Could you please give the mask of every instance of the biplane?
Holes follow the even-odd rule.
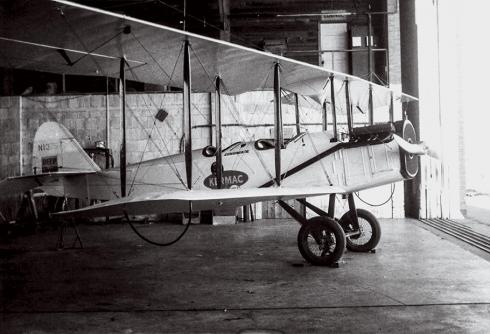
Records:
[[[123,216],[211,210],[272,200],[277,201],[301,226],[298,235],[298,247],[303,257],[314,265],[330,265],[341,259],[345,248],[355,251],[368,251],[376,247],[381,235],[379,223],[370,212],[356,208],[353,192],[412,178],[418,173],[418,156],[426,153],[426,147],[418,141],[413,125],[406,119],[394,120],[394,104],[416,101],[413,97],[347,74],[164,26],[62,0],[48,1],[23,1],[19,8],[3,8],[0,38],[0,66],[67,74],[94,75],[120,78],[122,130],[120,167],[101,170],[83,150],[69,130],[58,122],[50,121],[41,125],[34,138],[32,174],[8,178],[0,182],[0,193],[24,192],[35,187],[55,196],[100,200],[104,202],[79,209],[56,213],[61,218]],[[181,88],[183,96],[183,114],[184,152],[134,164],[126,164],[125,105],[125,81],[128,76],[137,81]],[[273,91],[274,137],[236,142],[222,149],[221,126],[221,96],[224,86],[228,95],[235,95],[259,89]],[[284,138],[281,91],[311,97],[332,110],[332,129],[316,133],[300,132],[289,138]],[[192,143],[192,92],[210,92],[216,95],[215,121],[216,145],[194,149]],[[375,124],[373,96],[383,101],[389,112],[389,121]],[[340,194],[348,199],[349,211],[339,219],[335,218],[335,196]],[[353,112],[355,108],[369,111],[368,125],[353,127]],[[318,215],[307,220],[285,200],[297,200]],[[325,211],[306,200],[314,196],[329,196],[329,209]],[[342,134],[337,126],[337,114],[342,108],[347,116],[347,130]]]

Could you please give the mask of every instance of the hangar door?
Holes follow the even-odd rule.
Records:
[[[323,51],[328,50],[328,52],[322,52],[320,56],[320,63],[324,67],[340,72],[349,73],[349,68],[348,53],[343,51],[348,49],[348,30],[347,23],[320,23],[320,50]]]

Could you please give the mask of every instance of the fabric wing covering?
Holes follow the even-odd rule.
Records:
[[[165,194],[159,193],[147,194],[143,196],[136,196],[132,198],[123,198],[106,202],[81,209],[56,213],[55,215],[66,218],[76,217],[79,218],[86,218],[110,216],[123,216],[125,212],[132,215],[142,215],[166,213],[181,212],[187,212],[189,209],[189,203],[192,203],[192,211],[210,210],[222,207],[236,207],[250,204],[261,201],[276,200],[286,200],[304,197],[316,196],[334,193],[338,194],[347,192],[343,188],[331,186],[324,187],[286,188],[264,188],[205,190],[186,190]]]
[[[0,3],[0,67],[23,69],[69,74],[119,77],[120,58],[126,57],[128,66],[126,78],[141,82],[178,87],[182,87],[182,43],[186,38],[191,44],[192,89],[197,92],[214,92],[213,80],[218,73],[226,87],[226,94],[234,95],[249,91],[273,88],[273,75],[264,76],[271,71],[276,61],[281,64],[281,85],[283,89],[306,96],[321,96],[322,100],[330,101],[329,76],[334,73],[337,90],[347,78],[350,82],[351,102],[367,110],[369,82],[356,77],[301,62],[195,34],[66,1],[29,0]],[[388,105],[391,91],[385,87],[372,84],[373,92]],[[415,100],[410,96],[396,92],[395,99],[405,101]]]

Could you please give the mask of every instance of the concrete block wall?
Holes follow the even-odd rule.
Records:
[[[20,98],[16,97],[2,97],[0,100],[0,127],[1,131],[0,150],[0,176],[5,177],[17,175],[21,173],[20,161],[21,157],[20,137],[21,135],[19,131],[21,119],[20,108]]]
[[[393,13],[387,15],[387,25],[388,41],[389,63],[389,81],[390,85],[401,85],[401,59],[400,36],[400,15],[398,9],[399,9],[398,0],[387,0],[387,7],[388,11]]]
[[[59,122],[66,126],[83,147],[93,147],[96,141],[104,141],[112,149],[116,167],[119,165],[120,138],[121,134],[120,100],[118,95],[83,95],[81,96],[44,96],[1,98],[2,106],[8,106],[10,100],[18,102],[10,105],[17,105],[22,104],[22,112],[10,109],[2,110],[2,141],[2,152],[6,151],[6,156],[2,161],[1,176],[20,174],[20,168],[26,174],[30,174],[32,170],[32,153],[34,136],[39,126],[46,121],[54,121]],[[182,99],[181,94],[128,94],[126,108],[127,150],[127,163],[133,163],[165,155],[179,153],[182,134]],[[202,123],[207,124],[209,120],[209,94],[193,94],[193,110],[194,124]],[[196,127],[193,131],[193,142],[195,147],[202,147],[209,143],[209,131]],[[160,122],[153,117],[161,107],[170,113],[164,122]],[[7,162],[13,159],[12,151],[22,152],[22,164],[18,161],[13,165],[6,166]],[[16,138],[22,133],[22,143]],[[22,150],[15,148],[11,145],[20,145]],[[14,144],[9,138],[13,138],[18,141]],[[6,131],[12,127],[12,133]],[[21,114],[22,121],[18,120]]]
[[[106,122],[106,115],[105,96],[99,95],[85,95],[81,96],[43,96],[21,97],[22,105],[22,120],[21,124],[22,140],[22,168],[25,174],[32,174],[32,162],[33,142],[36,131],[42,123],[49,121],[56,121],[66,126],[78,141],[82,147],[87,147],[94,146],[94,142],[98,140],[105,140]]]

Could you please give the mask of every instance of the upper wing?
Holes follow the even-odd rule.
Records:
[[[62,180],[63,177],[81,176],[88,174],[95,173],[94,171],[68,171],[64,172],[58,172],[24,176],[14,177],[10,177],[0,181],[0,197],[3,197],[22,193],[35,188],[40,188],[47,192],[48,194],[56,196],[63,196],[64,194]]]
[[[287,188],[283,187],[273,188],[235,189],[207,190],[189,190],[179,191],[167,194],[154,193],[143,196],[129,197],[111,201],[77,210],[61,212],[55,214],[64,217],[82,217],[121,216],[125,213],[132,215],[143,215],[178,212],[187,212],[191,202],[193,211],[197,211],[210,210],[222,207],[236,207],[261,201],[274,200],[284,200],[322,195],[336,193],[346,193],[343,188],[331,186],[323,187]]]
[[[183,83],[181,70],[173,70],[181,68],[182,58],[181,52],[183,40],[188,39],[191,45],[192,85],[194,90],[204,92],[214,92],[214,76],[219,74],[226,88],[226,94],[234,95],[248,91],[273,88],[273,75],[267,75],[278,61],[282,66],[281,88],[304,95],[316,95],[325,90],[330,74],[334,74],[339,83],[336,87],[340,89],[341,81],[347,79],[353,82],[350,88],[353,103],[366,100],[369,84],[381,96],[389,96],[390,90],[357,77],[219,40],[214,39],[67,1],[57,0],[35,0],[37,1],[8,2],[0,4],[0,67],[28,69],[67,74],[119,76],[120,58],[125,57],[129,66],[126,76],[130,79],[143,82],[181,87]],[[412,97],[395,92],[396,97],[410,100]],[[131,32],[127,34],[122,32],[125,26],[131,26]]]

